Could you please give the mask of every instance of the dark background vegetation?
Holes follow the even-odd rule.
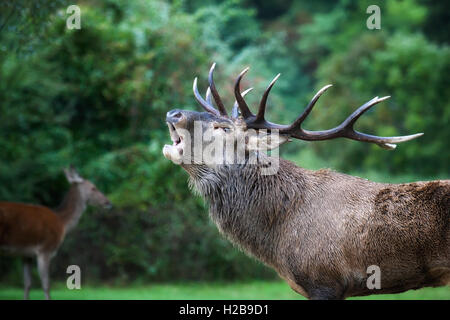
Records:
[[[274,273],[237,250],[222,237],[210,221],[204,203],[188,191],[187,174],[162,156],[161,149],[170,140],[164,118],[172,107],[199,109],[192,96],[192,79],[198,75],[204,92],[207,73],[212,62],[217,62],[216,82],[229,107],[233,103],[232,88],[234,77],[246,66],[252,66],[244,85],[256,87],[247,100],[255,106],[265,87],[278,72],[282,73],[269,101],[269,118],[277,122],[292,122],[320,86],[330,83],[335,84],[323,97],[305,124],[308,129],[325,129],[336,125],[359,106],[373,97],[391,95],[390,99],[365,114],[358,123],[358,130],[380,135],[397,135],[425,132],[423,137],[401,145],[393,152],[373,145],[344,140],[310,143],[297,141],[282,147],[282,155],[307,168],[327,167],[385,182],[445,178],[449,177],[450,99],[449,1],[418,0],[388,1],[307,0],[147,1],[108,0],[76,1],[81,9],[81,30],[66,29],[67,8],[73,1],[1,1],[0,6],[0,200],[37,203],[57,207],[68,187],[61,170],[72,163],[114,202],[113,211],[89,210],[82,218],[80,224],[66,239],[52,265],[53,277],[64,279],[67,265],[78,264],[83,271],[84,280],[120,283],[132,281],[225,280],[275,277]],[[0,282],[22,283],[20,260],[0,255]],[[381,7],[381,30],[368,30],[366,7],[375,3]]]

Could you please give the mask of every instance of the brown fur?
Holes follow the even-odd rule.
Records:
[[[51,251],[55,250],[62,239],[64,231],[64,226],[60,218],[51,210],[45,207],[33,205],[17,203],[0,202],[0,246],[22,247],[41,246],[42,250]]]
[[[225,173],[218,169],[221,179],[214,191],[203,194],[210,205],[211,216],[223,234],[246,251],[273,268],[290,283],[294,290],[311,298],[344,298],[349,296],[401,292],[406,290],[447,284],[450,273],[450,212],[449,207],[450,181],[395,185],[379,184],[327,170],[314,172],[296,167],[290,162],[282,161],[279,173],[274,176],[250,175],[255,168],[239,168],[230,178],[230,167]],[[367,267],[377,265],[381,270],[381,290],[371,290],[366,287]],[[237,198],[233,190],[238,190],[240,198],[231,203],[230,198]],[[194,174],[190,179],[199,179]]]

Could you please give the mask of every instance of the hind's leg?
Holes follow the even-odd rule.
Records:
[[[47,254],[39,254],[37,259],[38,263],[38,267],[39,273],[41,279],[42,287],[44,291],[46,300],[50,300],[50,289],[49,278],[50,256]]]
[[[31,287],[32,281],[31,272],[32,258],[27,257],[23,259],[24,281],[24,299],[27,300],[29,299],[29,291]]]

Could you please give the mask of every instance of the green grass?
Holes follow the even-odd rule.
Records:
[[[291,290],[289,286],[283,282],[254,281],[250,282],[238,283],[194,283],[172,284],[160,284],[124,287],[96,286],[86,286],[79,290],[69,290],[61,283],[54,285],[51,292],[53,299],[59,299],[70,300],[74,299],[87,300],[104,300],[131,299],[168,300],[187,299],[191,300],[202,299],[208,300],[213,299],[240,299],[244,300],[249,299],[261,300],[266,299],[298,300],[304,298]],[[375,295],[367,297],[361,297],[356,299],[439,299],[450,300],[450,286],[437,288],[427,288],[419,290],[415,290],[393,295]],[[0,287],[0,300],[11,299],[22,299],[23,293],[22,288]],[[38,287],[31,291],[30,299],[43,299],[43,293]]]

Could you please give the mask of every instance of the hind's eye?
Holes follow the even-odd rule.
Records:
[[[230,128],[226,127],[222,127],[223,131],[227,133],[231,131]]]

